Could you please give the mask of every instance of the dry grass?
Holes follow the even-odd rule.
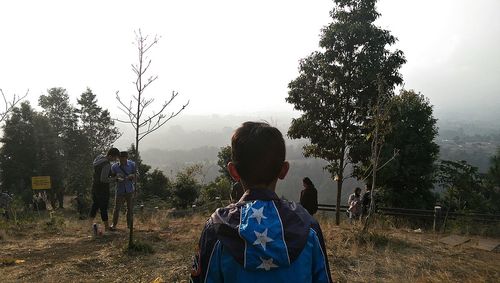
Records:
[[[11,262],[16,259],[25,260],[24,263],[0,265],[0,276],[2,282],[29,282],[33,281],[52,282],[86,282],[90,281],[117,282],[150,282],[160,277],[165,282],[188,282],[192,254],[195,249],[198,238],[207,216],[198,215],[180,218],[170,218],[165,211],[154,211],[136,215],[136,238],[151,245],[154,250],[153,254],[141,253],[130,255],[123,251],[127,241],[127,233],[125,229],[96,238],[90,237],[90,228],[87,221],[78,220],[74,213],[57,214],[51,219],[46,215],[42,215],[40,219],[13,227],[0,222],[0,257]],[[363,282],[383,281],[398,282],[435,282],[450,281],[473,282],[494,282],[500,278],[500,253],[476,250],[466,246],[452,248],[439,244],[437,235],[424,233],[419,234],[404,230],[387,227],[376,229],[362,243],[356,240],[357,227],[346,224],[337,227],[328,219],[319,217],[325,235],[332,274],[336,281]],[[120,222],[121,227],[125,226],[124,222]],[[120,220],[124,221],[124,214]]]
[[[382,228],[376,227],[370,230],[370,234],[365,236],[363,241],[355,239],[362,227],[355,225],[342,224],[339,228],[333,222],[325,219],[320,219],[327,243],[331,270],[332,274],[336,281],[345,282],[480,282],[498,282],[500,275],[500,252],[489,252],[475,249],[466,244],[458,247],[452,247],[439,243],[439,235],[431,233],[417,233],[410,229],[398,229],[387,227]]]

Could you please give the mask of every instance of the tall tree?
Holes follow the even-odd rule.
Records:
[[[81,129],[69,131],[65,142],[74,146],[65,148],[65,155],[70,157],[63,161],[69,170],[65,177],[65,185],[70,192],[81,195],[86,197],[90,197],[90,191],[92,180],[93,168],[91,165],[95,157],[92,152],[88,137]]]
[[[0,149],[0,177],[2,186],[9,191],[21,196],[25,203],[28,204],[32,201],[31,181],[31,177],[35,175],[37,170],[37,150],[33,120],[34,115],[33,110],[28,102],[22,102],[19,107],[13,107],[11,116],[5,121],[3,128],[3,137],[0,139],[3,145]]]
[[[334,21],[322,30],[320,42],[321,51],[315,52],[300,61],[299,76],[289,84],[289,94],[286,100],[303,113],[301,117],[293,120],[287,135],[293,138],[309,138],[310,144],[304,147],[304,156],[322,158],[329,162],[326,168],[337,183],[337,200],[336,223],[340,222],[340,207],[342,184],[347,176],[345,170],[349,163],[357,162],[359,155],[358,144],[362,144],[365,133],[363,127],[367,120],[367,114],[371,103],[378,94],[378,80],[382,79],[386,85],[385,95],[392,95],[394,86],[402,83],[402,78],[398,70],[405,61],[402,51],[390,51],[387,47],[395,43],[396,39],[390,32],[375,26],[374,22],[380,15],[375,8],[376,0],[336,0],[331,15]]]
[[[71,105],[67,91],[63,88],[58,87],[56,88],[52,88],[47,91],[47,95],[41,95],[39,99],[39,104],[43,109],[42,113],[48,118],[53,129],[62,142],[62,149],[61,153],[65,164],[64,181],[64,187],[54,188],[58,196],[59,207],[63,209],[63,197],[67,181],[72,173],[79,169],[81,165],[75,168],[69,167],[71,164],[71,159],[75,157],[69,155],[70,150],[74,149],[74,145],[69,137],[73,135],[75,131],[78,131],[77,116],[76,109]]]
[[[152,76],[146,75],[152,62],[148,56],[150,51],[158,42],[159,38],[156,36],[151,40],[139,30],[136,34],[136,41],[138,60],[136,64],[132,64],[132,69],[136,77],[135,86],[136,90],[136,94],[132,96],[128,103],[122,100],[117,91],[116,98],[120,105],[119,109],[127,116],[128,120],[123,120],[117,119],[117,121],[131,125],[135,132],[135,151],[139,154],[139,145],[140,141],[163,126],[167,122],[181,113],[188,105],[189,101],[174,112],[167,114],[167,108],[179,94],[173,91],[169,99],[165,100],[158,111],[152,111],[150,115],[144,110],[152,109],[148,107],[153,106],[154,98],[146,98],[145,91],[151,84],[158,79],[158,75]],[[130,224],[129,247],[133,247],[133,219]]]
[[[429,208],[434,205],[435,197],[433,193],[435,164],[439,153],[439,146],[434,142],[438,132],[436,124],[437,120],[433,116],[433,110],[429,100],[422,95],[411,90],[402,90],[399,95],[392,97],[389,106],[389,120],[392,130],[386,135],[384,145],[380,153],[381,160],[388,160],[393,156],[394,152],[398,153],[393,160],[378,172],[376,186],[379,190],[379,195],[384,204],[390,207],[419,208]],[[365,162],[364,168],[371,166]]]
[[[62,199],[60,188],[64,187],[64,164],[63,156],[59,153],[62,145],[61,142],[51,125],[49,119],[45,116],[33,111],[32,118],[33,116],[32,122],[34,129],[34,138],[36,145],[36,170],[35,175],[42,176],[50,176],[52,188],[46,192],[52,207],[56,209],[56,204],[58,200]],[[63,207],[60,204],[59,207]]]
[[[78,105],[77,113],[79,114],[80,123],[80,127],[83,133],[88,139],[92,157],[94,157],[101,153],[105,152],[121,135],[117,127],[115,127],[114,121],[111,117],[109,111],[101,108],[97,103],[97,98],[90,88],[87,89],[80,97],[77,101]]]
[[[39,104],[43,109],[42,113],[48,117],[52,126],[56,132],[58,136],[64,139],[68,134],[68,132],[77,128],[77,114],[74,107],[71,104],[69,100],[69,96],[66,89],[57,87],[58,88],[52,88],[48,90],[46,95],[41,95],[39,99]]]

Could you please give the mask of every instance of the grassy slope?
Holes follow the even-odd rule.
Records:
[[[24,263],[0,266],[0,276],[2,282],[37,281],[49,282],[86,281],[120,281],[149,282],[159,277],[166,282],[186,282],[190,271],[191,258],[206,216],[197,216],[182,218],[167,218],[164,212],[160,212],[150,215],[137,216],[137,238],[152,245],[155,250],[154,254],[127,255],[123,251],[128,236],[124,229],[95,239],[90,237],[88,221],[77,220],[71,213],[63,217],[57,217],[53,224],[47,225],[47,218],[23,225],[18,228],[0,228],[0,259],[12,258],[25,260]],[[337,227],[328,219],[320,218],[327,243],[328,254],[333,277],[339,281],[362,282],[370,281],[425,282],[459,281],[464,282],[493,282],[500,278],[500,253],[481,251],[465,246],[452,248],[438,243],[437,236],[425,233],[419,234],[408,231],[393,229],[377,230],[367,244],[359,245],[354,240],[354,227],[347,225]]]

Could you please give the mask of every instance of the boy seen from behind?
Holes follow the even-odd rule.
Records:
[[[228,163],[228,169],[232,177],[241,183],[245,191],[240,201],[225,208],[220,208],[215,211],[205,225],[199,243],[199,250],[194,260],[191,278],[192,282],[328,282],[332,282],[322,233],[319,225],[302,206],[280,199],[275,193],[276,181],[285,177],[289,168],[289,163],[285,161],[285,144],[281,132],[265,123],[245,122],[232,136],[232,161]]]

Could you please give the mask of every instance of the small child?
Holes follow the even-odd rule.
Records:
[[[199,243],[199,249],[194,259],[191,281],[196,282],[323,282],[332,282],[322,233],[319,225],[302,206],[280,199],[275,193],[276,181],[285,177],[289,168],[289,163],[285,161],[285,143],[280,131],[266,123],[246,122],[232,135],[232,161],[228,163],[228,171],[235,180],[241,182],[245,192],[240,201],[225,208],[220,208],[215,211],[205,225]]]

